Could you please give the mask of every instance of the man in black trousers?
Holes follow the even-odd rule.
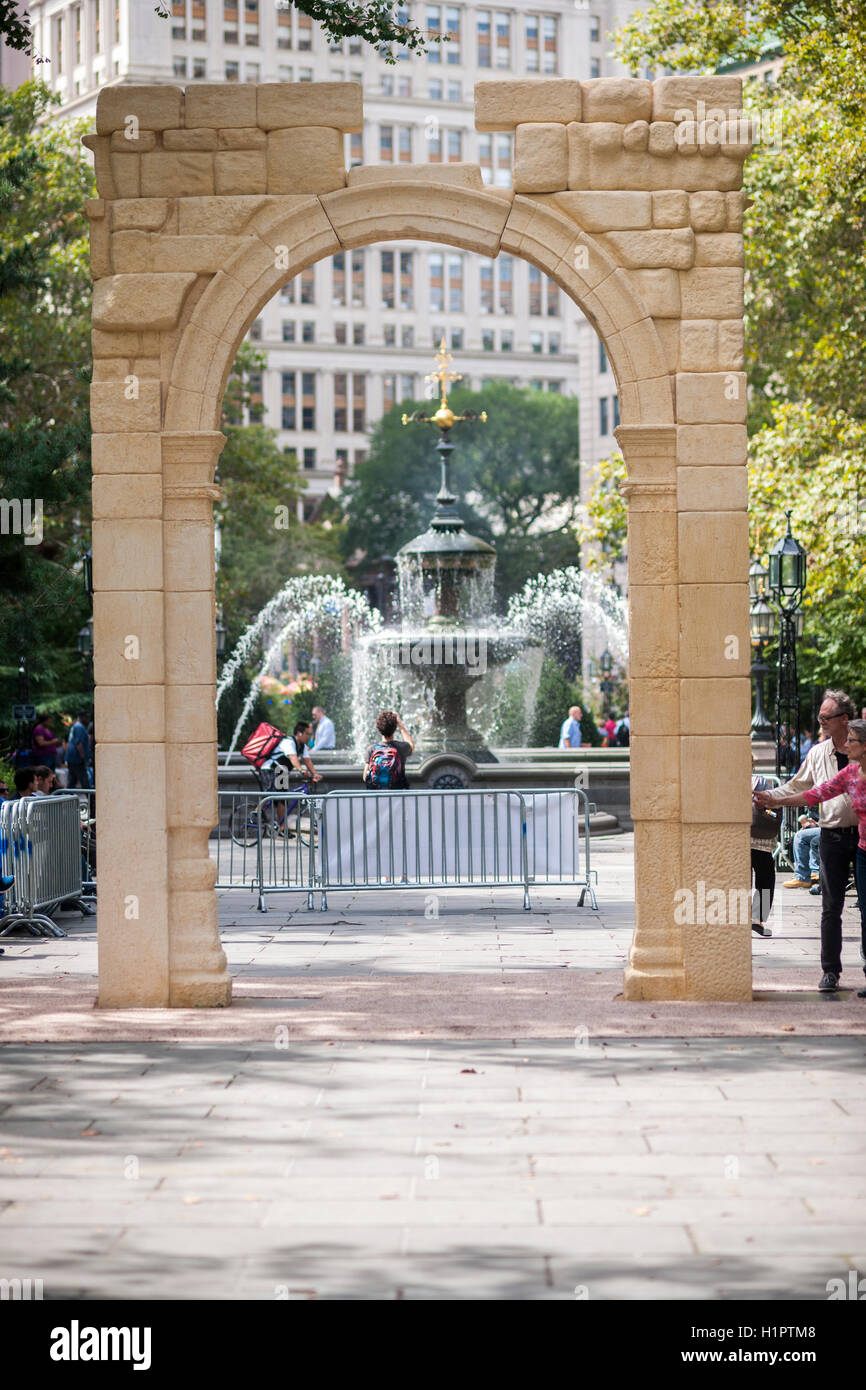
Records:
[[[822,901],[821,932],[821,964],[823,973],[819,985],[821,992],[837,991],[841,974],[842,916],[846,887],[852,875],[858,840],[857,817],[847,796],[838,796],[820,805],[820,878]],[[828,689],[824,693],[819,712],[819,722],[825,737],[811,747],[796,774],[780,788],[768,792],[771,797],[788,792],[802,793],[831,779],[849,761],[845,748],[849,719],[856,716],[855,704],[844,691]]]

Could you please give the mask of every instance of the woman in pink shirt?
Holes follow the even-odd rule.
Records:
[[[849,719],[845,749],[849,760],[833,778],[800,794],[792,792],[786,794],[759,792],[754,793],[753,800],[758,806],[769,807],[781,804],[815,806],[821,802],[843,794],[848,796],[858,819],[859,834],[855,862],[855,879],[861,916],[861,959],[866,973],[866,719]],[[866,998],[866,987],[858,992],[858,998]]]

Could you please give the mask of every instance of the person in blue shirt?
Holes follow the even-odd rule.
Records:
[[[580,723],[582,716],[582,709],[576,705],[569,708],[568,717],[561,726],[559,744],[559,749],[579,749],[582,741]]]
[[[66,761],[68,771],[67,788],[77,787],[88,788],[90,784],[88,765],[90,758],[90,740],[87,730],[87,713],[82,711],[78,713],[69,731]]]

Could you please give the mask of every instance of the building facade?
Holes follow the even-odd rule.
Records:
[[[114,83],[274,82],[349,81],[364,85],[365,130],[346,137],[346,164],[479,163],[485,184],[510,187],[513,136],[475,131],[473,93],[478,80],[556,75],[584,80],[621,74],[607,34],[639,6],[626,0],[553,0],[544,6],[521,0],[504,7],[410,3],[400,8],[407,21],[450,40],[417,57],[397,48],[393,65],[360,38],[332,44],[307,16],[278,3],[175,0],[165,20],[148,0],[44,0],[31,6],[37,53],[50,60],[37,68],[61,98],[58,118],[93,115],[99,88]],[[467,384],[476,389],[493,380],[577,397],[582,501],[592,487],[595,463],[612,450],[620,413],[615,380],[595,332],[570,299],[540,272],[521,259],[500,255],[495,261],[447,247],[408,241],[371,246],[320,261],[284,287],[253,325],[248,336],[268,354],[260,385],[265,422],[278,430],[281,447],[297,454],[307,486],[300,508],[303,519],[312,519],[326,494],[338,490],[367,452],[369,427],[394,403],[422,399],[434,348],[444,335]],[[584,660],[598,656],[605,645],[603,633],[586,631]],[[625,583],[625,565],[617,565],[613,580]]]

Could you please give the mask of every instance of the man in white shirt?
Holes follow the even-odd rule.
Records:
[[[320,706],[315,706],[312,711],[314,723],[314,747],[316,751],[327,749],[334,749],[336,745],[334,723],[325,713],[324,709]]]
[[[581,736],[580,722],[582,717],[582,709],[576,705],[569,708],[568,717],[563,723],[561,727],[559,745],[559,749],[579,749],[582,741]]]

